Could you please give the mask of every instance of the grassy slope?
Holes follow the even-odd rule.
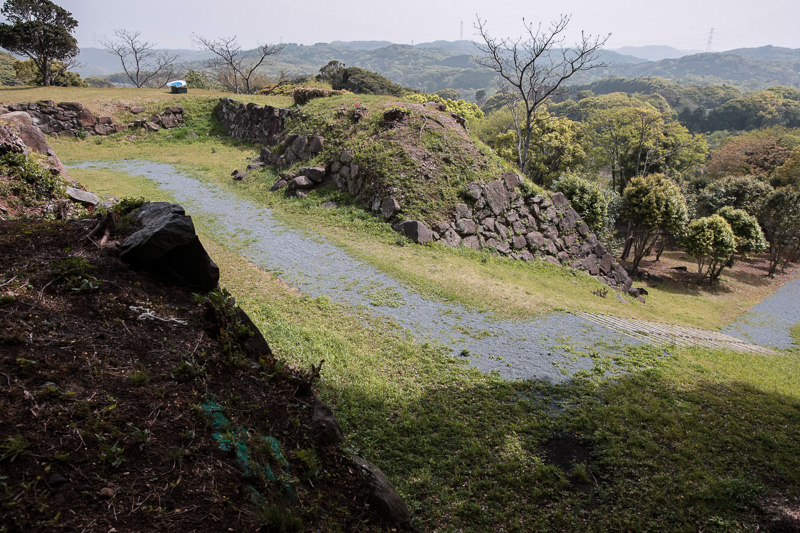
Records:
[[[306,298],[212,240],[214,229],[197,221],[209,249],[222,268],[224,282],[254,318],[277,352],[303,365],[324,359],[322,393],[333,402],[352,442],[387,472],[415,512],[417,526],[427,530],[559,530],[716,531],[749,530],[788,518],[800,503],[786,498],[799,492],[800,360],[799,355],[756,357],[724,352],[671,350],[666,356],[641,349],[616,362],[631,372],[610,381],[594,378],[555,388],[533,383],[508,383],[467,369],[429,345],[416,343],[388,324],[372,321],[372,329],[362,326],[354,310],[342,308],[324,298]],[[608,306],[614,312],[714,325],[738,312],[740,294],[682,294],[676,290],[652,291],[647,308],[586,296],[593,282],[536,266],[523,266],[457,250],[398,245],[385,226],[351,208],[334,216],[316,207],[320,197],[292,203],[264,193],[259,183],[243,183],[241,193],[253,194],[291,220],[303,218],[323,233],[403,277],[415,279],[423,288],[482,306],[499,307],[507,294],[513,297],[507,305],[520,314],[547,311],[558,297],[572,307]],[[56,150],[70,159],[140,157],[181,164],[204,179],[226,183],[229,172],[254,148],[213,140],[170,142],[162,137],[132,145],[108,139],[101,144],[59,143]],[[591,452],[589,464],[558,468],[549,463],[543,447],[549,437],[573,432]],[[89,171],[73,173],[91,189],[135,195],[152,193],[146,182],[111,173]],[[467,283],[480,285],[472,292],[461,294]],[[750,293],[743,300],[756,301],[761,293]]]
[[[414,342],[389,323],[373,320],[321,298],[307,298],[213,240],[213,229],[200,219],[198,223],[207,247],[223,271],[222,283],[231,289],[280,355],[305,366],[326,359],[321,386],[325,398],[333,403],[353,444],[385,470],[414,510],[418,526],[428,530],[549,529],[577,530],[724,531],[753,529],[758,521],[781,519],[786,498],[799,490],[800,357],[790,356],[757,357],[703,350],[673,351],[666,355],[643,348],[614,363],[631,372],[610,381],[588,376],[567,387],[505,382],[462,366],[433,346]],[[589,463],[558,468],[549,463],[543,447],[552,435],[575,434],[592,453]],[[87,176],[87,182],[101,178],[114,189],[147,193],[122,174]],[[612,362],[598,357],[601,369]]]
[[[335,211],[319,208],[319,203],[332,198],[344,201],[340,194],[316,191],[303,201],[289,200],[266,191],[275,176],[268,170],[237,185],[228,181],[231,169],[244,167],[245,158],[257,155],[257,147],[215,138],[223,132],[206,116],[218,94],[198,91],[185,95],[173,95],[157,90],[73,89],[0,89],[0,98],[6,101],[39,99],[80,100],[93,109],[118,109],[118,105],[144,102],[153,112],[176,100],[186,106],[190,122],[188,128],[145,137],[133,142],[124,141],[124,136],[83,141],[62,141],[53,143],[64,160],[139,158],[173,163],[201,179],[211,181],[232,189],[278,211],[284,219],[301,227],[311,227],[366,260],[432,295],[510,316],[526,316],[547,313],[555,309],[576,309],[714,328],[726,323],[764,297],[773,288],[765,284],[754,285],[733,276],[723,276],[724,287],[712,291],[667,283],[650,290],[646,305],[628,299],[625,304],[614,298],[598,298],[591,293],[600,286],[595,280],[568,270],[541,264],[523,264],[464,249],[445,249],[437,247],[397,246],[397,237],[387,225],[354,207]],[[201,136],[193,140],[185,136],[189,129]],[[267,103],[266,97],[250,97],[254,102]],[[365,98],[365,105],[373,105],[379,99]],[[274,105],[287,105],[285,100],[268,101]]]

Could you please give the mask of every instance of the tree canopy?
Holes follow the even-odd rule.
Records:
[[[691,221],[682,235],[681,241],[687,254],[695,258],[698,266],[698,274],[697,281],[699,285],[708,276],[710,284],[717,278],[728,263],[730,258],[736,252],[736,241],[730,225],[724,218],[717,214]]]
[[[592,37],[582,33],[580,40],[570,47],[565,45],[564,33],[571,19],[570,15],[562,15],[559,20],[553,22],[546,28],[523,21],[526,34],[516,39],[492,37],[488,32],[486,21],[477,18],[476,28],[480,34],[482,42],[478,47],[482,55],[477,58],[477,62],[495,73],[499,81],[499,93],[512,112],[514,129],[517,137],[517,155],[520,169],[526,170],[539,108],[546,102],[563,91],[562,85],[578,73],[606,65],[598,61],[600,50],[608,38]]]
[[[632,249],[634,255],[632,269],[635,273],[638,266],[661,232],[672,233],[679,233],[686,223],[688,215],[686,201],[679,187],[665,176],[656,174],[643,177],[636,177],[631,180],[622,197],[620,212],[620,217],[632,224]]]
[[[41,73],[43,86],[51,85],[53,77],[51,70],[54,60],[69,65],[79,52],[77,41],[72,35],[78,24],[69,12],[48,0],[6,0],[1,11],[8,23],[0,24],[0,46],[12,52],[29,56]]]

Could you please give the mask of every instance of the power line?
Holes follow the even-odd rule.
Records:
[[[711,28],[709,35],[709,36],[706,49],[706,53],[710,52],[711,49],[713,36],[714,32],[714,28]]]

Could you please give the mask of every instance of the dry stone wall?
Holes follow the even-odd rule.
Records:
[[[0,118],[19,124],[33,125],[43,133],[61,137],[78,137],[90,135],[107,135],[124,131],[133,128],[143,128],[153,132],[163,128],[168,129],[176,127],[184,123],[184,108],[179,105],[167,107],[162,113],[155,114],[148,119],[143,118],[127,124],[115,124],[111,116],[95,115],[91,110],[76,102],[62,102],[58,104],[51,100],[46,101],[13,103],[0,106]],[[135,114],[143,112],[144,108],[140,106],[134,106],[128,109]],[[22,115],[27,115],[28,120]]]
[[[285,129],[285,122],[291,113],[289,109],[266,106],[262,107],[253,103],[244,104],[231,99],[221,99],[215,110],[218,118],[225,127],[231,137],[257,144],[274,145],[279,142],[278,135]]]
[[[627,292],[631,290],[632,280],[560,192],[549,195],[527,195],[520,186],[525,179],[516,173],[506,173],[498,179],[487,183],[471,183],[467,185],[464,201],[455,206],[448,220],[434,221],[402,220],[402,206],[398,195],[388,191],[379,192],[370,187],[362,170],[354,162],[354,154],[344,148],[337,158],[319,166],[307,166],[280,173],[271,190],[275,191],[285,189],[290,196],[302,197],[315,187],[331,185],[359,199],[377,215],[394,222],[393,228],[417,243],[437,242],[449,246],[467,246],[474,249],[491,248],[501,255],[528,261],[538,259],[584,271],[611,286]],[[282,133],[290,110],[239,103],[232,100],[222,100],[217,108],[218,116],[233,137],[259,144],[280,145],[275,154],[265,147],[259,156],[249,164],[248,171],[270,163],[280,170],[299,161],[305,161],[321,152],[326,140],[319,136]],[[247,175],[245,171],[235,170],[232,179],[241,180]]]

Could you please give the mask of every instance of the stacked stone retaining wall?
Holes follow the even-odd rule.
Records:
[[[23,125],[33,125],[43,133],[61,137],[79,137],[95,135],[103,136],[122,132],[132,128],[143,128],[153,132],[162,128],[169,129],[184,124],[184,108],[179,105],[167,107],[162,113],[158,113],[148,118],[137,119],[130,123],[123,124],[115,123],[112,117],[105,115],[96,115],[91,110],[76,102],[65,102],[57,103],[51,100],[14,103],[0,106],[0,118]],[[142,113],[145,109],[140,106],[133,106],[128,109],[134,114]]]

